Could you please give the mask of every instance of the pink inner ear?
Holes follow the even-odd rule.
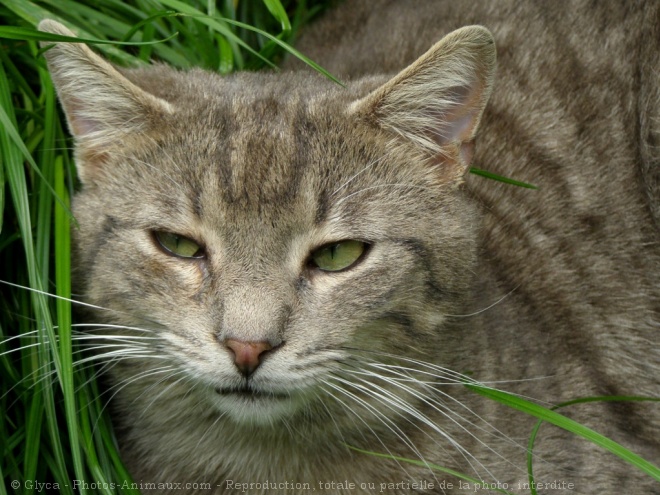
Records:
[[[91,118],[89,116],[89,112],[84,111],[85,105],[77,98],[73,97],[68,99],[67,110],[67,114],[72,132],[75,137],[83,137],[101,130],[102,123],[97,119]]]
[[[475,112],[468,112],[457,116],[451,115],[453,113],[445,114],[444,119],[440,126],[438,134],[438,143],[442,146],[454,141],[459,141],[463,142],[470,139],[471,137],[475,122]],[[464,110],[469,110],[462,108],[458,108],[457,111]]]
[[[92,119],[80,118],[73,117],[72,122],[71,121],[72,131],[76,137],[83,137],[99,130],[99,126],[98,122]]]
[[[452,103],[448,106],[447,111],[438,116],[438,126],[435,133],[434,139],[441,147],[455,141],[464,142],[471,140],[475,129],[478,117],[480,113],[479,98],[479,92],[474,87],[468,86],[456,87],[452,94]]]
[[[467,141],[462,143],[459,153],[460,155],[460,161],[465,165],[469,165],[472,161],[474,153],[474,141]]]

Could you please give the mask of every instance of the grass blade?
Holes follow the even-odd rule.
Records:
[[[279,0],[263,0],[263,2],[266,6],[275,19],[276,19],[280,22],[282,31],[283,34],[287,35],[291,32],[292,28],[289,18],[284,8]]]
[[[553,406],[550,410],[555,410],[572,405],[595,402],[630,402],[645,401],[660,402],[660,398],[652,398],[632,396],[600,396],[596,397],[589,397],[572,400]],[[528,443],[527,464],[529,479],[529,484],[532,495],[537,495],[537,491],[535,487],[535,479],[533,473],[533,447],[539,430],[544,421],[540,419],[533,429]]]
[[[238,21],[227,19],[223,19],[229,24],[237,26],[257,33],[269,39],[311,67],[315,70],[340,86],[345,87],[343,83],[319,65],[288,44],[276,37],[262,30]]]
[[[119,45],[148,45],[165,42],[175,37],[179,33],[175,33],[165,39],[145,42],[123,41],[113,41],[90,38],[65,36],[40,31],[33,29],[9,26],[0,26],[0,38],[17,40],[36,41],[66,42],[73,43],[100,44]]]
[[[619,457],[660,482],[660,469],[656,466],[612,440],[552,410],[543,407],[508,393],[486,387],[469,384],[464,384],[467,388],[477,393],[507,406],[521,411],[566,430],[590,441]],[[660,399],[647,399],[651,401]]]
[[[470,173],[487,178],[493,180],[516,186],[531,189],[538,189],[538,187],[534,185],[512,179],[484,170],[473,167],[470,168]]]
[[[161,3],[187,16],[196,18],[202,23],[215,30],[229,40],[233,41],[271,67],[276,67],[273,63],[263,57],[255,50],[232,32],[223,22],[227,22],[228,19],[217,17],[210,17],[198,10],[178,0],[160,0]]]
[[[470,483],[472,483],[475,491],[479,488],[487,489],[490,490],[507,495],[513,495],[512,493],[506,490],[492,486],[487,482],[479,480],[463,474],[457,471],[434,464],[425,462],[418,460],[370,451],[360,449],[346,444],[346,446],[352,450],[365,454],[386,459],[395,460],[422,467],[427,467],[435,471],[442,472]]]

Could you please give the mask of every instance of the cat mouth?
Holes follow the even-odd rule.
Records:
[[[227,415],[237,425],[248,425],[252,427],[259,424],[272,426],[274,421],[284,418],[290,418],[298,410],[300,403],[296,396],[286,392],[256,387],[250,383],[240,386],[214,387],[213,391],[215,408],[222,416]]]
[[[215,392],[219,395],[253,400],[266,399],[287,399],[291,397],[287,394],[260,390],[248,385],[241,387],[216,387]]]

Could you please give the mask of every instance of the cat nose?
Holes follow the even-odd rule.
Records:
[[[273,349],[273,346],[268,342],[245,342],[233,339],[226,339],[223,344],[234,354],[234,363],[241,373],[246,377],[253,373],[260,364],[265,353]]]

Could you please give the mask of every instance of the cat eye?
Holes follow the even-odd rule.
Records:
[[[363,242],[354,240],[348,240],[329,244],[321,247],[311,253],[310,262],[311,265],[323,271],[334,272],[345,270],[352,267],[360,260],[367,249],[367,244]]]
[[[202,258],[206,255],[204,249],[194,241],[186,237],[176,234],[164,231],[154,231],[154,237],[162,249],[171,255],[183,258]]]

